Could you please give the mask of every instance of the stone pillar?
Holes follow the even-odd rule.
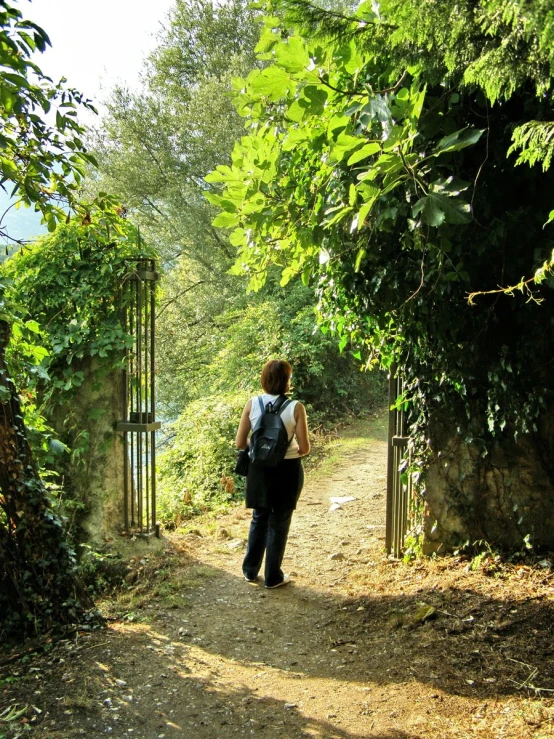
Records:
[[[425,550],[430,551],[443,551],[458,547],[467,541],[471,544],[481,539],[493,546],[511,549],[524,548],[527,539],[531,545],[554,547],[554,430],[553,413],[548,413],[540,420],[536,434],[520,437],[516,442],[510,434],[499,435],[491,444],[489,454],[483,456],[483,447],[476,443],[465,443],[464,435],[454,435],[446,424],[435,424],[431,431],[432,447],[436,457],[426,476],[425,511]]]
[[[124,418],[123,395],[124,374],[122,370],[108,370],[99,366],[97,360],[84,360],[77,369],[84,373],[84,380],[81,386],[72,392],[70,400],[57,407],[50,420],[59,436],[72,450],[79,450],[65,463],[64,476],[64,486],[70,499],[79,503],[82,509],[76,512],[79,539],[96,547],[103,545],[123,529],[123,436],[115,431],[116,424]],[[66,516],[70,511],[70,506],[66,505]]]

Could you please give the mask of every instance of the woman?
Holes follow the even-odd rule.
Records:
[[[242,568],[245,579],[249,582],[256,582],[265,552],[265,587],[271,589],[286,585],[291,579],[281,570],[291,519],[304,482],[304,475],[301,460],[310,450],[306,412],[304,406],[299,401],[291,401],[283,411],[281,417],[290,439],[284,460],[274,467],[260,467],[250,464],[246,481],[246,506],[254,509],[250,526],[247,549]],[[261,376],[261,383],[263,391],[262,400],[264,407],[289,391],[293,370],[287,361],[271,360],[264,365]],[[257,397],[248,401],[244,407],[236,437],[236,446],[240,449],[247,448],[249,434],[262,412]]]

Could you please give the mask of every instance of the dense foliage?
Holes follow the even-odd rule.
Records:
[[[246,395],[229,394],[207,397],[190,402],[171,428],[171,438],[169,447],[158,459],[159,482],[158,487],[158,517],[169,528],[178,526],[193,515],[207,511],[222,509],[240,493],[244,486],[242,479],[233,475],[236,454],[233,443]]]
[[[94,139],[101,168],[92,189],[117,190],[147,240],[159,249],[164,270],[157,324],[157,399],[160,417],[176,423],[166,427],[169,451],[161,457],[162,481],[159,489],[165,520],[226,495],[221,470],[232,468],[234,433],[244,399],[258,391],[260,369],[269,357],[285,356],[294,364],[296,396],[306,401],[313,426],[368,407],[381,389],[379,381],[361,374],[348,351],[341,355],[333,338],[316,331],[313,292],[295,280],[284,290],[271,278],[260,293],[247,295],[245,277],[228,272],[234,261],[234,246],[212,223],[218,208],[206,200],[206,175],[219,163],[228,162],[235,141],[240,135],[244,124],[231,101],[232,77],[266,65],[253,52],[259,37],[258,13],[244,0],[217,5],[210,0],[177,0],[145,70],[143,89],[138,93],[117,89],[108,104],[109,113]],[[233,411],[229,425],[196,410],[212,406],[219,397],[226,397]],[[196,440],[205,460],[190,454]],[[181,491],[188,490],[196,504],[182,503],[189,496]],[[224,446],[217,441],[225,434]]]
[[[188,401],[221,393],[253,393],[258,391],[260,371],[268,357],[279,356],[287,357],[294,367],[295,392],[308,406],[314,425],[335,420],[342,415],[359,412],[371,405],[381,391],[382,379],[362,373],[349,352],[340,355],[335,338],[316,329],[312,292],[297,280],[290,283],[284,290],[275,284],[267,285],[265,290],[257,294],[238,296],[220,313],[212,317],[212,329],[205,345],[193,347],[197,364],[193,376],[185,374],[192,358],[186,354],[190,340],[184,327],[178,324],[184,318],[181,310],[168,307],[164,320],[168,330],[162,334],[160,344],[160,363],[167,373],[160,388],[163,407],[171,416],[178,413]]]
[[[310,303],[310,291],[297,281],[288,285],[286,290],[274,288],[272,296],[256,296],[240,309],[235,306],[217,318],[221,330],[213,335],[211,360],[194,378],[186,379],[178,371],[179,344],[175,349],[176,371],[174,385],[176,406],[185,394],[190,397],[177,420],[166,427],[170,448],[159,456],[160,483],[158,487],[160,515],[165,522],[175,523],[194,513],[224,504],[243,492],[243,479],[232,476],[236,454],[234,439],[243,406],[248,398],[260,393],[260,370],[268,357],[286,357],[293,366],[292,396],[306,404],[310,429],[327,428],[334,422],[346,420],[383,402],[385,395],[383,378],[380,373],[361,372],[349,353],[339,354],[335,337],[315,331],[313,307]]]
[[[15,367],[17,382],[34,384],[35,379],[46,374],[41,366],[47,355],[38,340],[42,327],[28,316],[25,306],[6,297],[8,279],[4,269],[0,281],[0,632],[3,640],[40,634],[64,624],[74,624],[90,616],[92,603],[78,575],[74,553],[67,542],[40,475],[25,423],[22,402],[26,405],[26,415],[42,434],[45,428],[34,406],[33,396],[14,383],[11,372]],[[102,193],[87,203],[81,203],[79,189],[85,166],[95,161],[82,140],[84,130],[76,120],[78,106],[93,108],[77,91],[67,88],[63,79],[57,85],[46,77],[32,58],[34,52],[44,50],[49,41],[45,31],[23,17],[20,11],[4,0],[0,0],[0,56],[1,78],[0,113],[0,186],[21,205],[32,206],[40,212],[50,232],[73,215],[87,223],[91,223],[91,213],[99,209],[103,212],[97,222],[101,230],[110,225],[117,232],[119,228],[115,200]],[[0,222],[0,236],[10,237]]]
[[[551,401],[552,281],[547,268],[552,255],[552,226],[546,225],[553,202],[548,133],[553,111],[549,93],[552,75],[546,3],[495,2],[410,2],[387,0],[378,6],[365,1],[351,18],[325,12],[305,2],[276,3],[285,18],[267,13],[258,53],[269,65],[235,81],[237,110],[245,117],[248,133],[234,149],[231,166],[220,166],[206,179],[224,185],[221,195],[209,197],[223,209],[214,224],[233,229],[230,240],[239,249],[236,271],[248,273],[252,289],[262,286],[268,264],[281,265],[283,285],[296,273],[316,287],[323,322],[360,346],[365,363],[390,367],[394,361],[411,384],[409,395],[414,401],[413,432],[424,446],[430,411],[447,409],[460,429],[485,443],[489,433],[534,431],[541,411]],[[531,280],[538,269],[542,283],[529,292],[522,275]],[[510,299],[495,291],[520,284]],[[468,292],[486,293],[469,305]],[[517,166],[541,160],[544,167]]]
[[[87,454],[87,437],[84,421],[69,410],[73,391],[82,385],[93,361],[97,378],[122,366],[131,341],[122,324],[123,311],[130,292],[125,290],[125,283],[133,274],[138,259],[155,256],[142,241],[132,224],[119,218],[117,229],[101,228],[98,223],[83,225],[72,223],[61,225],[52,233],[23,248],[4,264],[4,274],[10,280],[5,296],[10,304],[18,307],[19,321],[14,324],[6,358],[13,380],[21,391],[21,403],[33,451],[46,472],[56,470],[62,448],[43,416],[52,418],[59,407],[64,406],[65,439],[74,460]]]

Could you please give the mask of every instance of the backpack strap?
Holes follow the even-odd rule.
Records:
[[[278,410],[279,415],[283,414],[282,413],[285,409],[287,407],[291,404],[292,400],[287,398],[282,402]],[[290,444],[294,436],[294,429],[293,432],[291,436],[288,440]]]
[[[281,395],[276,402],[274,407],[274,411],[278,411],[277,412],[280,417],[286,408],[292,402],[291,399],[287,398],[283,395]],[[290,444],[294,435],[294,430],[293,433],[288,440]],[[288,438],[288,433],[287,436]]]
[[[285,409],[292,401],[289,399],[285,398],[277,408],[274,408],[274,410],[277,410],[278,414],[281,415]],[[280,396],[283,397],[285,396]]]
[[[292,401],[285,396],[280,394],[276,401],[270,401],[267,405],[264,410],[267,410],[268,407],[271,406],[271,412],[281,415],[285,409]]]
[[[262,396],[257,396],[260,408],[262,413],[266,411],[271,407],[270,412],[274,413],[276,412],[280,415],[284,410],[292,401],[285,396],[281,395],[274,401],[269,401],[265,407],[263,404]]]

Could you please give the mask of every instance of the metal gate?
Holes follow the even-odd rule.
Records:
[[[126,417],[116,426],[123,434],[124,508],[124,525],[126,533],[149,537],[153,535],[159,536],[159,528],[156,518],[156,478],[155,433],[162,425],[155,420],[155,287],[158,276],[154,259],[145,259],[132,264],[128,277],[123,287],[125,291],[123,325],[132,339],[132,345],[127,353],[123,387],[123,406]]]
[[[405,435],[406,418],[402,404],[396,407],[397,400],[403,395],[404,386],[402,378],[396,374],[396,367],[392,366],[389,378],[389,416],[386,513],[386,552],[396,557],[400,557],[404,548],[404,541],[411,523],[411,511],[413,500],[413,492],[411,476],[408,472],[410,461],[408,447],[409,437]]]

